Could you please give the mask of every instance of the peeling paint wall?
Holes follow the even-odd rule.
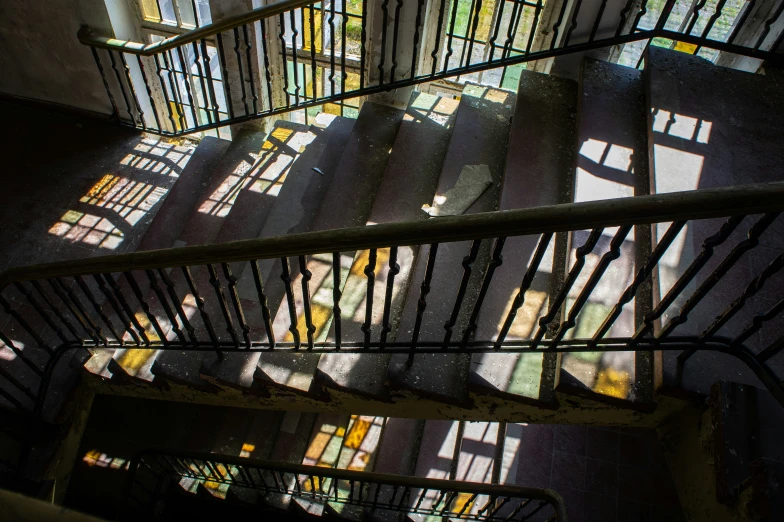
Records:
[[[77,41],[76,34],[82,24],[89,25],[101,34],[112,34],[111,27],[104,0],[18,0],[0,2],[0,92],[16,96],[36,99],[108,114],[112,111],[90,49]]]

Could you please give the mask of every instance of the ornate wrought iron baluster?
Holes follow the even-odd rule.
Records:
[[[580,11],[582,3],[582,0],[576,0],[574,9],[571,23],[565,37],[564,47],[568,47],[571,36],[574,30],[578,26],[577,21]]]
[[[195,329],[190,322],[187,315],[182,307],[182,302],[178,296],[174,283],[163,268],[158,268],[157,270],[158,274],[165,285],[168,294],[172,302],[175,306],[175,309],[184,329],[188,332],[188,336],[194,346],[198,344],[198,338],[196,334]],[[156,275],[152,274],[152,279],[153,281]]]
[[[396,8],[392,44],[392,65],[390,69],[390,83],[395,82],[395,73],[398,65],[397,54],[397,47],[399,36],[399,30],[400,12],[403,4],[403,0],[397,0],[397,4]]]
[[[214,289],[226,324],[226,330],[230,336],[234,345],[238,347],[240,343],[226,299],[224,292],[222,287],[214,264],[206,264],[210,275],[209,282]]]
[[[192,42],[192,47],[194,54],[194,64],[197,69],[197,76],[199,79],[199,85],[201,90],[203,105],[204,112],[207,118],[208,124],[212,124],[213,122],[212,115],[209,106],[207,87],[205,83],[205,75],[202,66],[202,62],[197,42]]]
[[[213,114],[215,122],[220,122],[219,109],[219,105],[218,105],[215,93],[211,69],[211,64],[212,60],[209,55],[206,42],[206,39],[202,38],[201,43],[202,55],[204,60],[204,64],[208,86],[208,91],[211,101]]]
[[[81,338],[74,327],[71,323],[52,301],[41,285],[39,281],[34,280],[30,282],[33,287],[43,299],[45,304],[52,312],[55,316],[66,328],[77,341]]]
[[[225,92],[227,111],[231,120],[235,117],[232,100],[230,84],[224,46],[222,32],[215,35],[218,48],[219,60],[222,70],[222,75]],[[240,74],[242,73],[241,61],[239,64]],[[244,88],[244,83],[241,79],[241,84]],[[188,87],[188,93],[190,98],[190,90]],[[187,77],[186,79],[186,88],[187,86]],[[181,51],[179,47],[177,51]],[[263,26],[263,19],[261,23]]]
[[[692,12],[690,15],[690,19],[684,34],[690,35],[700,16],[700,11],[703,9],[707,2],[707,0],[698,0],[694,5]]]
[[[541,236],[536,250],[530,262],[526,272],[521,282],[518,292],[515,297],[499,334],[494,344],[494,349],[500,349],[516,317],[518,310],[524,303],[525,299],[525,295],[532,283],[541,262],[553,237],[553,233],[546,233]]]
[[[602,234],[603,227],[592,230],[584,245],[576,249],[575,256],[575,262],[567,277],[555,297],[546,315],[539,320],[539,327],[532,341],[531,347],[536,348],[544,336],[547,328],[555,318],[573,285],[585,264],[585,257],[592,251]]]
[[[465,41],[464,39],[460,63],[461,68],[463,65],[465,55],[467,58],[465,65],[466,67],[470,66],[471,61],[471,57],[473,50],[473,46],[479,21],[479,17],[482,7],[482,0],[472,0],[472,7],[470,11],[469,23],[466,30],[466,37],[468,36],[468,32],[470,27],[471,35],[466,49]]]
[[[400,273],[400,267],[397,262],[398,246],[390,247],[390,256],[388,262],[388,270],[386,291],[384,303],[382,326],[380,337],[379,349],[383,350],[386,344],[388,335],[391,331],[390,317],[391,311],[395,277]]]
[[[372,319],[375,281],[375,268],[377,260],[377,249],[370,249],[369,252],[368,262],[363,272],[367,278],[366,305],[365,314],[365,320],[361,327],[364,334],[364,349],[369,349],[370,345]]]
[[[699,342],[704,342],[708,340],[739,311],[742,309],[748,300],[759,292],[764,286],[766,281],[781,270],[784,266],[784,254],[781,254],[765,267],[762,272],[749,283],[741,295],[731,303],[729,307],[717,317],[714,321],[699,337]]]
[[[278,37],[281,43],[283,82],[283,89],[286,100],[286,107],[290,107],[290,100],[289,85],[288,72],[285,35],[285,21],[284,14],[280,14],[279,22],[280,30]],[[296,46],[292,50],[292,54],[296,54]]]
[[[577,317],[593,291],[596,287],[607,269],[613,261],[619,258],[621,254],[621,248],[626,237],[631,229],[631,225],[625,225],[619,227],[611,242],[608,250],[602,257],[570,309],[567,320],[562,323],[553,338],[550,344],[550,348],[555,348],[565,335],[567,331],[575,326]]]
[[[158,299],[171,326],[172,331],[174,331],[180,341],[184,345],[188,344],[185,336],[178,324],[176,315],[171,308],[166,297],[166,296],[159,286],[157,278],[152,270],[150,269],[144,271],[150,283],[150,286]]]
[[[127,80],[133,99],[135,103],[135,107],[138,113],[141,124],[143,129],[147,129],[146,121],[144,113],[142,110],[137,93],[131,78],[131,74],[130,69],[127,63],[124,53],[118,52],[124,69]]]
[[[164,346],[168,346],[170,344],[166,336],[165,330],[163,329],[154,313],[153,313],[149,304],[144,298],[144,296],[132,272],[129,271],[124,273],[134,294],[142,309],[156,333],[160,341]],[[149,344],[149,340],[143,328],[141,332],[145,337],[146,343]],[[138,326],[138,322],[134,317],[134,321]],[[172,325],[176,330],[176,322]],[[162,304],[166,302],[161,299]],[[107,279],[112,276],[107,275]]]
[[[367,0],[362,0],[361,30],[361,39],[360,62],[360,70],[359,75],[360,83],[359,87],[361,91],[365,85],[365,69],[367,53],[366,45],[367,39],[367,30],[366,26],[367,22]]]
[[[120,345],[124,344],[122,338],[114,328],[109,317],[104,312],[87,285],[80,276],[74,276],[74,279],[93,308],[107,327],[109,331],[115,338]]]
[[[222,263],[222,267],[225,279],[228,281],[228,289],[239,325],[243,333],[243,337],[248,348],[252,346],[250,335],[250,327],[246,321],[244,312],[241,304],[237,287],[237,279],[234,275],[229,264],[224,262]]]
[[[66,344],[71,342],[65,335],[62,329],[51,318],[31,292],[30,289],[25,286],[20,282],[15,282],[14,285],[24,296],[27,301],[44,321],[46,322],[49,327],[53,329],[61,341]]]
[[[593,42],[595,38],[599,28],[604,12],[606,8],[607,0],[602,0],[596,15],[588,42]]]
[[[451,15],[450,23],[449,27],[447,43],[446,47],[447,51],[444,57],[444,64],[443,73],[446,73],[449,67],[449,62],[452,55],[453,54],[452,43],[454,31],[457,15],[457,10],[459,2],[455,0],[453,3],[453,7]]]
[[[530,54],[531,50],[538,27],[540,17],[543,9],[542,0],[537,0],[537,1],[534,13],[534,18],[531,27],[528,41],[525,54],[528,55]]]
[[[141,339],[134,330],[131,316],[125,313],[120,307],[114,297],[111,290],[107,286],[103,277],[95,273],[93,276],[94,281],[98,284],[100,290],[103,294],[123,326],[123,329],[129,334],[133,341],[137,346],[141,344]]]
[[[307,269],[307,261],[305,256],[299,256],[299,264],[301,276],[301,285],[303,300],[304,315],[308,345],[308,350],[312,350],[314,346],[314,335],[316,328],[312,321],[312,314],[309,284],[313,274]]]
[[[291,282],[290,265],[287,257],[281,257],[282,269],[282,273],[280,277],[284,284],[285,289],[290,320],[289,332],[291,333],[296,350],[300,350],[301,344],[300,337],[297,325],[298,320]]]
[[[267,335],[268,341],[270,346],[270,350],[274,350],[275,346],[275,339],[271,315],[260,272],[257,259],[250,262],[252,270],[253,277],[257,292]]]
[[[107,50],[111,61],[111,66],[115,73],[116,78],[121,91],[122,96],[127,108],[127,111],[135,127],[136,125],[136,117],[132,109],[124,84],[122,77],[117,66],[117,63],[112,50]]]
[[[458,317],[472,272],[472,266],[476,259],[481,245],[481,240],[474,240],[471,247],[469,254],[463,258],[462,264],[463,270],[463,275],[450,318],[447,321],[444,326],[446,332],[442,344],[442,349],[447,349],[451,340],[452,333]]]
[[[332,253],[333,298],[333,317],[335,344],[336,350],[340,350],[341,346],[341,322],[342,320],[340,304],[340,300],[342,296],[341,283],[341,257],[339,252]]]
[[[295,98],[295,105],[299,106],[300,87],[299,82],[298,59],[297,36],[298,38],[299,33],[296,28],[295,10],[290,10],[290,25],[292,33],[291,37],[292,51],[292,65],[293,63],[292,71],[295,90],[294,94]]]
[[[435,76],[438,65],[438,57],[440,49],[442,27],[443,23],[444,12],[446,8],[446,0],[441,0],[438,15],[434,49],[431,53],[432,66],[431,71],[431,76]]]
[[[47,279],[47,281],[59,298],[64,302],[70,313],[74,316],[91,339],[97,344],[101,343],[105,346],[108,346],[108,340],[104,337],[100,328],[96,325],[85,311],[71,290],[63,284],[59,278]]]
[[[422,13],[424,6],[424,0],[416,0],[418,1],[413,40],[413,48],[410,73],[410,79],[413,80],[416,76],[416,63],[419,57],[420,27],[422,24]]]
[[[718,232],[704,241],[700,252],[665,296],[653,310],[644,317],[643,323],[631,338],[635,341],[641,338],[653,329],[654,321],[660,317],[682,292],[713,255],[714,249],[722,244],[732,233],[742,221],[745,216],[735,216],[728,219],[722,226]]]
[[[413,362],[413,357],[418,343],[420,331],[424,313],[427,306],[426,298],[430,291],[430,286],[434,269],[438,247],[439,243],[434,243],[430,245],[425,274],[420,291],[420,296],[417,303],[416,319],[411,341],[409,357],[407,363],[409,367]]]
[[[183,266],[182,270],[189,288],[193,296],[211,341],[215,347],[219,346],[219,342],[214,330],[211,320],[207,311],[206,310],[203,298],[199,294],[198,289],[188,266]],[[217,351],[218,358],[222,360],[223,356],[221,352]]]
[[[657,341],[666,338],[678,326],[686,322],[690,313],[700,302],[704,297],[726,274],[745,253],[759,244],[759,237],[779,215],[778,213],[770,213],[762,216],[750,229],[745,240],[738,243],[707,278],[703,282],[681,308],[676,316],[672,318],[656,337]]]
[[[106,91],[113,109],[113,114],[119,121],[119,111],[114,97],[109,86],[102,63],[101,62],[98,54],[96,48],[91,46],[90,48],[103,82]]]
[[[248,72],[249,86],[252,98],[252,103],[254,114],[259,114],[258,105],[258,96],[256,91],[254,74],[252,65],[251,52],[252,47],[250,38],[249,37],[248,26],[246,23],[243,27],[243,33],[245,42],[246,60],[248,64]],[[224,84],[228,84],[228,79],[224,76]]]
[[[616,28],[615,35],[616,38],[620,36],[623,31],[625,25],[632,7],[634,0],[628,0],[624,7],[619,13],[619,23]],[[665,16],[666,10],[662,12],[662,16]]]
[[[345,60],[346,56],[347,32],[347,27],[348,17],[346,7],[347,4],[346,0],[342,0],[341,7],[341,22],[342,26],[341,35],[341,94],[345,93],[346,83],[348,75],[346,71],[346,67]],[[343,102],[341,102],[341,117],[343,114]],[[359,76],[363,76],[361,72]]]
[[[595,347],[600,339],[606,334],[620,315],[624,306],[630,302],[634,297],[644,281],[648,279],[656,266],[669,247],[685,225],[687,221],[677,221],[672,223],[651,254],[645,265],[638,270],[632,282],[623,293],[616,304],[595,333],[592,339],[588,344],[589,347]]]
[[[242,97],[241,97],[244,109],[246,115],[250,114],[247,98],[242,60],[242,56],[240,50],[240,43],[239,28],[235,27],[233,31],[234,33],[234,49],[238,65]]]
[[[266,20],[261,20],[259,24],[261,35],[261,45],[265,75],[268,104],[268,110],[270,111],[274,110],[274,107],[272,93],[272,80],[270,70],[269,57],[267,47],[266,25]]]
[[[567,6],[570,2],[562,2],[561,7],[558,18],[552,29],[553,36],[550,45],[550,51],[555,49],[558,37],[563,21],[566,11]]]
[[[461,348],[465,348],[471,336],[476,329],[478,317],[484,300],[492,280],[493,275],[496,269],[503,264],[503,260],[502,251],[506,238],[502,237],[496,239],[494,250],[478,296],[470,317],[469,322],[463,333],[461,344]]]
[[[504,0],[499,5],[494,27],[493,26],[493,31],[488,40],[487,45],[489,45],[490,51],[488,57],[488,62],[492,62],[493,60],[496,48],[496,42],[500,31],[501,25],[503,21],[503,15],[505,6],[507,2]],[[510,21],[511,24],[511,18]]]

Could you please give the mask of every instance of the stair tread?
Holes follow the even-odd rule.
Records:
[[[700,58],[651,46],[646,59],[650,94],[653,190],[657,193],[784,180],[779,166],[784,160],[780,142],[784,112],[780,79],[718,67]],[[742,293],[753,277],[779,253],[784,245],[784,226],[779,218],[764,232],[757,247],[732,268],[690,314],[687,322],[673,330],[673,335],[693,335],[702,333],[731,302]],[[718,353],[698,352],[679,371],[676,351],[666,351],[664,355],[663,387],[676,393],[696,394],[705,398],[717,378],[759,385],[756,376],[733,358]],[[658,291],[663,297],[699,253],[706,238],[716,233],[724,219],[690,221],[675,242],[681,249],[660,262]],[[778,274],[765,283],[765,289],[750,299],[739,313],[715,334],[732,338],[748,325],[755,314],[769,309],[779,297],[784,284],[784,277]],[[695,288],[703,282],[734,245],[744,238],[755,219],[746,218],[723,244],[716,248],[712,258],[694,279],[690,286],[665,313],[669,317],[675,314]],[[781,318],[776,318],[746,342],[746,346],[755,351],[762,349],[778,338],[782,325]],[[784,361],[775,356],[767,363],[778,372],[784,370]],[[655,228],[656,237],[661,237],[666,229],[661,225]],[[710,367],[712,378],[706,378]]]
[[[500,186],[514,105],[514,95],[506,91],[467,84],[463,92],[440,176],[436,193],[442,195],[454,187],[464,166],[487,165],[493,184],[467,209],[466,214],[497,210]],[[393,388],[401,392],[437,397],[441,400],[463,403],[467,400],[466,385],[471,356],[460,354],[421,354],[414,357],[412,366],[406,367],[407,355],[395,355],[390,360],[388,378]],[[445,336],[444,322],[450,317],[463,273],[462,261],[471,248],[471,242],[444,243],[439,246],[429,299],[420,334],[419,341],[441,341]],[[421,246],[401,318],[398,341],[411,340],[416,317],[417,303],[429,253],[429,246]],[[454,340],[462,335],[465,319],[476,297],[479,278],[487,263],[489,243],[485,242],[473,266],[472,281],[463,303],[461,316],[454,328]]]
[[[573,81],[522,70],[507,154],[499,208],[505,210],[543,206],[571,202],[574,184],[577,96],[577,84]],[[475,354],[472,358],[471,387],[478,393],[503,393],[506,398],[525,397],[550,401],[551,390],[539,390],[544,365],[550,365],[549,357],[536,354]],[[496,268],[478,319],[475,339],[484,340],[497,338],[538,242],[537,237],[509,237],[505,243],[503,253],[505,262]],[[552,241],[507,337],[509,340],[530,338],[535,333],[536,321],[546,310],[547,297],[553,285],[553,256]]]
[[[141,251],[172,247],[182,232],[192,211],[196,206],[200,196],[232,142],[212,137],[205,137],[199,143],[177,181],[172,187],[141,240],[136,250]]]
[[[639,70],[586,58],[583,64],[577,134],[579,147],[575,180],[574,202],[581,202],[648,194],[650,185],[647,161],[648,150],[644,82]],[[599,354],[564,354],[561,360],[561,373],[568,373],[570,378],[563,377],[561,391],[587,391],[598,398],[607,397],[629,400],[639,399],[650,387],[651,373],[635,371],[645,356],[629,352]],[[620,257],[611,263],[576,319],[576,325],[566,337],[592,337],[633,277],[636,260],[650,250],[644,231],[640,227],[628,233],[620,247]],[[602,256],[606,253],[618,228],[609,228],[604,230],[566,300],[566,315]],[[638,292],[632,304],[625,306],[607,336],[631,336],[635,329],[635,310],[646,306],[643,292]],[[588,237],[588,231],[572,232],[567,272],[575,261],[575,249],[584,244]],[[576,380],[576,389],[565,385]]]
[[[321,114],[310,130],[316,137],[293,163],[282,187],[265,221],[259,237],[274,237],[311,230],[318,209],[336,171],[339,159],[347,143],[355,121]],[[200,373],[203,378],[216,384],[245,389],[252,385],[260,354],[255,352],[250,354],[234,353],[225,354],[224,361],[201,365]],[[238,278],[237,288],[248,324],[252,326],[251,334],[255,338],[267,339],[259,298],[251,271],[245,263],[241,274],[235,274]],[[259,262],[259,269],[267,298],[273,312],[284,296],[284,288],[280,276],[280,260],[264,260]],[[268,381],[275,383],[274,377],[269,377]]]
[[[362,225],[366,223],[404,113],[400,110],[366,101],[354,126],[334,176],[324,195],[319,211],[313,223],[313,231],[319,231]],[[317,340],[327,337],[332,317],[332,254],[306,258],[306,267],[312,277],[309,283],[313,324],[316,329],[312,336]],[[267,376],[278,385],[287,385],[290,372],[286,367],[293,358],[280,354],[261,354],[257,363],[263,374]],[[281,298],[278,303],[273,303],[275,333],[279,341],[292,341],[291,319],[286,301]],[[319,354],[303,354],[296,362],[299,369],[297,390],[304,392],[309,390],[318,365]],[[307,337],[303,306],[301,273],[292,278],[292,290],[297,311],[297,327],[302,344],[307,346]],[[350,264],[354,253],[343,252],[341,256],[342,263]],[[293,271],[298,271],[296,260],[290,260]]]
[[[432,202],[458,104],[456,101],[414,91],[394,142],[390,156],[367,221],[367,225],[397,222],[421,221],[429,218],[421,207]],[[384,396],[386,389],[386,374],[389,356],[374,354],[323,354],[320,359],[318,369],[320,379],[327,388],[333,387],[350,392],[362,393],[372,397]],[[394,342],[397,332],[396,325],[418,251],[417,247],[398,248],[397,259],[400,272],[395,276],[390,315],[390,325],[392,329],[388,334],[387,341]],[[389,275],[389,249],[379,249],[376,265],[371,327],[373,340],[379,339],[383,316],[387,279]],[[356,255],[344,288],[344,293],[351,297],[351,303],[360,303],[360,313],[367,299],[367,278],[363,271],[368,261],[367,250]],[[355,311],[353,306],[341,305],[342,342],[363,341],[364,335],[360,328],[365,319],[364,315]],[[329,336],[334,338],[334,323]]]

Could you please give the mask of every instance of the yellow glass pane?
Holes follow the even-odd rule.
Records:
[[[317,10],[313,13],[311,9],[303,9],[304,20],[303,43],[303,50],[311,50],[311,42],[315,42],[316,52],[320,53],[322,50],[323,37],[322,28],[322,15],[321,11]],[[311,34],[311,15],[314,14],[313,26],[313,34]]]
[[[674,50],[690,54],[694,54],[697,50],[697,46],[693,44],[677,41],[674,47]]]
[[[323,112],[334,115],[340,115],[341,113],[341,109],[340,105],[334,104],[332,103],[328,103],[323,105]]]
[[[161,18],[160,12],[158,8],[156,0],[141,0],[142,13],[145,20],[160,22]]]

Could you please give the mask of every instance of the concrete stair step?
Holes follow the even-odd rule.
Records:
[[[644,102],[645,89],[641,73],[634,69],[586,58],[581,74],[578,119],[578,152],[574,194],[574,202],[590,201],[647,194],[650,186],[647,152],[646,109]],[[554,322],[556,327],[570,318],[576,326],[567,332],[566,338],[592,337],[630,282],[640,261],[647,258],[650,251],[650,233],[648,227],[636,227],[623,238],[616,239],[617,228],[605,229],[586,258],[585,265],[567,295],[560,313]],[[652,357],[646,354],[630,352],[598,353],[564,354],[561,359],[559,392],[575,393],[623,406],[635,401],[643,403],[652,400]],[[636,320],[650,309],[650,287],[642,287],[632,302],[624,308],[607,335],[628,337],[634,333]],[[616,241],[620,256],[609,265],[578,314],[572,313],[572,308],[601,259],[610,249],[612,241]],[[576,250],[590,239],[588,230],[570,233],[567,272],[571,270],[576,260]]]
[[[782,79],[718,67],[703,59],[682,53],[651,47],[646,56],[647,109],[652,114],[649,129],[652,182],[652,192],[660,193],[783,180],[784,175],[779,167],[784,158],[780,144],[783,127],[784,101],[781,97]],[[779,217],[759,238],[759,245],[740,259],[690,313],[687,322],[674,329],[671,335],[693,335],[702,333],[746,288],[754,276],[779,254],[784,243],[784,225]],[[677,362],[678,351],[665,351],[660,392],[705,398],[717,378],[761,387],[756,377],[732,358],[720,353],[698,352],[681,366]],[[662,299],[699,253],[705,240],[717,232],[725,219],[690,221],[673,242],[678,249],[663,259],[658,270],[658,284],[653,291]],[[763,289],[747,301],[743,309],[717,331],[716,335],[732,338],[748,326],[754,315],[768,310],[779,300],[784,283],[782,275],[776,274],[766,282]],[[758,216],[753,216],[743,220],[724,243],[716,247],[712,257],[684,291],[664,312],[663,329],[671,316],[676,315],[687,299],[708,277],[734,246],[743,239]],[[783,322],[776,318],[744,343],[753,351],[762,350],[778,338]],[[776,372],[784,369],[782,357],[774,357],[767,362]],[[654,228],[654,244],[667,232],[665,223]]]
[[[279,193],[288,177],[288,169],[315,138],[307,126],[279,120],[268,137],[258,133],[248,132],[241,133],[225,156],[219,168],[221,183],[206,196],[194,216],[195,227],[203,227],[198,237],[204,243],[216,243],[257,237],[275,202],[275,194]],[[154,364],[156,377],[167,378],[180,382],[201,384],[200,370],[203,364],[212,365],[218,360],[211,352],[195,352],[184,357],[182,353],[172,352],[161,352]],[[211,279],[208,269],[193,268],[195,284],[205,296],[210,295],[205,301],[206,312],[211,316],[215,331],[219,338],[230,340],[225,334],[226,321],[223,317],[224,313],[210,287]],[[175,284],[179,282],[187,296],[187,288],[184,278],[176,277]],[[238,318],[230,311],[234,324],[238,327]],[[241,271],[243,265],[235,265],[235,270]],[[188,235],[182,240],[189,244]]]
[[[458,101],[425,94],[414,91],[394,142],[390,156],[367,221],[367,225],[428,219],[428,215],[421,209],[423,205],[432,203],[457,110]],[[387,395],[386,378],[389,355],[361,354],[321,355],[316,375],[320,389],[326,389],[329,393],[358,394],[377,399]],[[369,250],[357,253],[351,265],[342,292],[349,298],[341,300],[341,339],[345,342],[363,341],[364,337],[362,326],[365,320],[364,310],[367,299],[367,276],[363,272],[369,261]],[[389,318],[390,329],[386,338],[389,343],[396,339],[399,317],[419,251],[419,247],[404,247],[397,250],[396,259],[399,271],[394,277]],[[374,272],[373,313],[370,324],[372,340],[376,341],[380,338],[383,325],[384,309],[390,274],[390,248],[378,250]],[[329,338],[334,339],[334,323],[331,328]]]
[[[481,86],[466,85],[461,98],[449,144],[439,179],[436,194],[442,196],[455,186],[465,166],[476,166],[488,169],[492,183],[464,213],[472,213],[497,210],[512,115],[515,102],[513,93]],[[432,397],[454,403],[464,404],[468,401],[467,384],[471,356],[452,354],[422,354],[414,357],[412,362],[407,355],[396,355],[391,358],[387,377],[395,393]],[[442,341],[445,336],[444,322],[451,316],[463,274],[462,262],[472,248],[471,242],[460,242],[439,245],[428,302],[419,337],[419,341]],[[417,314],[417,305],[430,251],[429,246],[422,246],[419,251],[414,273],[401,316],[398,341],[411,341]],[[489,260],[490,243],[485,241],[478,250],[467,292],[461,308],[461,312],[453,328],[453,339],[458,339],[462,334],[478,292],[478,288]]]
[[[311,230],[318,210],[335,173],[341,156],[354,126],[354,120],[321,114],[310,128],[310,134],[316,136],[291,166],[284,183],[271,208],[258,237],[272,237]],[[254,385],[254,375],[260,355],[259,353],[245,354],[226,354],[224,361],[208,361],[201,366],[200,373],[202,378],[219,386],[226,386],[245,390]],[[261,306],[252,271],[246,262],[235,269],[235,275],[238,279],[237,288],[252,338],[267,338]],[[280,260],[265,260],[259,262],[259,271],[268,302],[272,307],[272,312],[284,298],[285,292],[283,283],[280,278]]]
[[[527,208],[571,202],[573,198],[576,132],[577,86],[576,82],[522,70],[512,125],[501,192],[499,210]],[[472,393],[492,395],[511,400],[534,400],[548,403],[554,401],[554,381],[557,359],[554,354],[475,354],[472,359],[469,383]],[[477,320],[476,339],[496,339],[501,331],[539,241],[539,237],[509,237],[505,242],[503,252],[505,262],[496,268]],[[553,298],[563,274],[565,249],[559,249],[559,259],[554,258],[555,240],[551,240],[542,261],[506,336],[507,340],[530,339],[536,332],[538,318],[546,313],[549,300]]]
[[[313,223],[313,231],[320,231],[362,225],[367,221],[405,111],[368,102],[364,104],[330,184],[323,197],[321,207]],[[306,393],[310,390],[320,357],[314,354],[263,354],[259,355],[257,375],[260,386],[291,390],[297,393]],[[311,256],[304,266],[308,273],[314,341],[327,338],[332,319],[332,293],[333,279],[331,254]],[[301,266],[297,259],[291,259],[292,277],[291,288],[295,307],[297,311],[296,324],[293,326],[288,304],[281,293],[279,300],[270,304],[275,317],[273,327],[278,341],[293,341],[292,327],[296,329],[304,347],[308,341],[308,326],[304,315]],[[345,251],[341,256],[343,264],[350,266],[355,253]],[[347,271],[341,275],[340,285],[345,285]]]

